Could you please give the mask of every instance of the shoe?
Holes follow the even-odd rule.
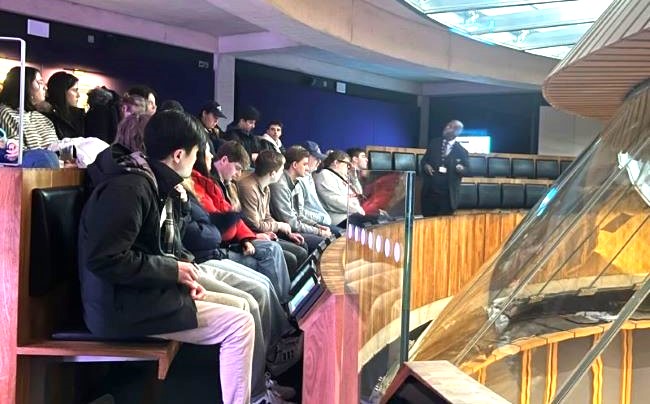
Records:
[[[272,391],[268,389],[264,396],[261,397],[253,401],[252,400],[252,404],[296,404],[291,402],[283,400],[281,397]]]
[[[296,390],[292,387],[280,385],[277,381],[273,380],[270,373],[266,372],[265,376],[266,380],[266,387],[270,390],[278,395],[281,399],[288,400],[294,398],[296,395]]]
[[[273,376],[279,376],[290,368],[302,358],[303,344],[303,335],[301,334],[298,336],[286,337],[280,340],[272,350],[267,355],[267,368]]]

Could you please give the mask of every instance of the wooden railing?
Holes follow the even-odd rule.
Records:
[[[395,325],[401,309],[401,271],[403,256],[395,263],[393,251],[397,241],[403,249],[404,230],[402,222],[396,222],[367,229],[364,237],[359,233],[358,240],[342,237],[333,242],[324,252],[320,264],[323,283],[327,290],[300,325],[305,333],[305,343],[303,377],[303,402],[358,403],[358,370],[370,356],[384,345],[386,340],[394,340],[399,334],[399,324]],[[525,215],[523,211],[504,212],[477,212],[416,220],[414,225],[412,275],[411,309],[416,310],[456,294],[480,269],[483,263],[497,251]],[[382,249],[369,248],[370,230],[375,245],[378,234],[382,239]],[[387,237],[390,241],[390,254],[386,255],[384,245]]]

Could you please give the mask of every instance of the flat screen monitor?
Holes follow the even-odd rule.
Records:
[[[310,266],[308,270],[300,273],[300,278],[296,284],[292,285],[291,296],[292,296],[287,304],[290,315],[295,318],[300,318],[304,316],[320,296],[323,292],[323,288],[314,270],[313,266]]]
[[[470,153],[478,153],[485,154],[490,153],[491,147],[491,136],[459,136],[455,139]]]

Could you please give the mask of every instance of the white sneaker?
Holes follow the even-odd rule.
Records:
[[[261,397],[256,400],[252,401],[252,404],[296,404],[291,402],[283,400],[281,397],[271,390],[267,388],[267,391],[265,395]]]
[[[266,380],[265,385],[266,383],[266,388],[270,390],[284,400],[288,400],[294,398],[296,395],[296,390],[292,387],[280,385],[277,381],[272,379],[270,373],[266,371],[265,376]]]

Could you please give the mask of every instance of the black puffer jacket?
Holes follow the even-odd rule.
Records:
[[[88,92],[88,99],[89,109],[85,116],[84,129],[84,136],[91,137],[96,137],[110,144],[114,141],[118,124],[120,120],[120,109],[119,111],[120,98],[117,93],[104,87],[96,88]]]
[[[252,154],[260,152],[260,147],[259,138],[251,133],[248,133],[239,128],[236,122],[232,122],[232,123],[228,125],[227,129],[223,137],[223,140],[228,141],[234,141],[238,142],[242,145],[249,155],[251,165],[254,165]]]
[[[177,260],[173,257],[163,255],[160,244],[160,219],[165,200],[181,178],[171,169],[159,162],[145,160],[141,154],[130,154],[122,147],[114,146],[101,153],[93,164],[87,168],[93,191],[82,213],[79,234],[79,269],[85,322],[93,334],[108,337],[123,337],[140,336],[170,332],[197,327],[196,308],[187,288],[178,284]]]
[[[69,116],[67,119],[55,110],[44,113],[54,124],[58,139],[69,138],[84,137],[84,132],[85,112],[82,108],[71,107]]]

